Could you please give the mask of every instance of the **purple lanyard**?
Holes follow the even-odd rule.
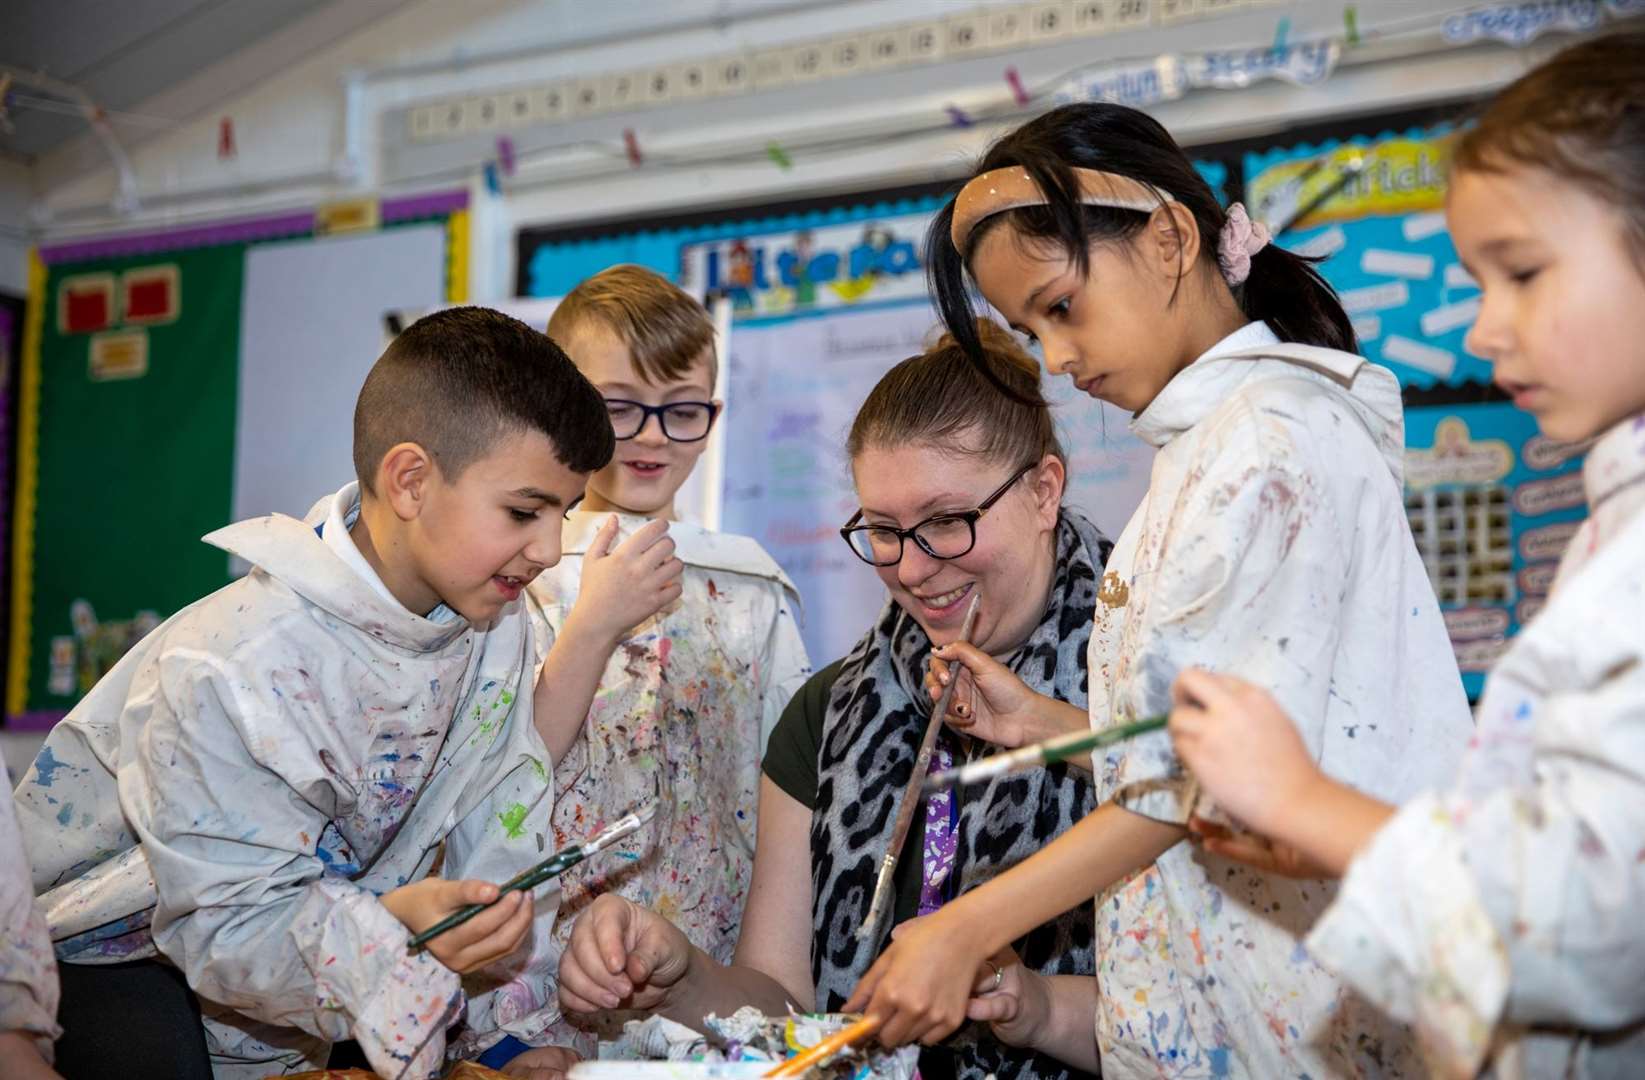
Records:
[[[953,788],[928,796],[925,806],[925,819],[922,849],[922,875],[920,896],[917,915],[924,916],[936,911],[953,895],[954,877],[953,872],[958,846],[958,806],[957,791]],[[939,742],[932,756],[931,769],[932,773],[952,768],[953,755],[946,742]]]

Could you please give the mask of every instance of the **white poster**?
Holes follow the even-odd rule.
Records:
[[[439,303],[444,291],[445,229],[438,223],[334,237],[252,245],[246,253],[241,328],[232,521],[278,512],[301,517],[317,499],[352,479],[352,416],[360,385],[383,348],[382,314],[389,309],[430,307]],[[231,573],[242,573],[245,564],[232,560]]]
[[[874,569],[855,558],[837,531],[858,508],[843,445],[857,408],[884,372],[898,361],[921,352],[936,335],[936,315],[924,298],[891,306],[831,310],[784,318],[737,323],[730,347],[723,529],[757,538],[793,578],[803,597],[805,640],[817,668],[842,656],[866,630],[887,596]],[[1153,451],[1128,432],[1127,414],[1078,393],[1067,378],[1048,382],[1069,459],[1070,484],[1065,500],[1115,538],[1146,491]]]

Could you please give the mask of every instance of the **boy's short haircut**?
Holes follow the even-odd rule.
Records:
[[[580,328],[593,321],[604,325],[626,345],[641,377],[650,384],[685,377],[704,350],[708,350],[710,387],[717,377],[717,359],[714,353],[714,326],[704,306],[661,275],[638,265],[622,264],[607,269],[581,282],[560,302],[550,318],[546,332],[557,341],[568,342]]]
[[[550,440],[561,463],[576,473],[593,473],[609,464],[615,445],[609,414],[601,396],[549,336],[501,312],[479,307],[457,307],[429,314],[401,332],[378,359],[364,381],[354,411],[353,460],[362,490],[374,493],[375,474],[388,450],[402,442],[416,443],[428,453],[448,482],[455,482],[464,469],[490,452],[501,439],[519,432],[538,430]]]

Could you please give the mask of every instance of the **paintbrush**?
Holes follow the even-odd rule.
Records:
[[[930,718],[916,758],[910,780],[898,809],[888,850],[880,869],[868,914],[856,934],[860,940],[869,940],[888,903],[896,867],[910,830],[914,813],[927,774],[937,738],[959,680],[954,676],[943,690]],[[965,613],[958,641],[970,645],[980,601],[980,591],[975,591]]]
[[[865,1016],[794,1057],[781,1062],[773,1069],[763,1075],[768,1078],[801,1076],[837,1052],[873,1035],[880,1028],[881,1020]]]
[[[657,805],[653,802],[647,802],[628,813],[587,842],[565,848],[499,886],[499,896],[491,902],[467,905],[411,938],[408,948],[417,949],[441,934],[465,923],[514,891],[530,891],[539,885],[556,877],[619,840],[637,831],[653,817]]]
[[[1005,753],[995,755],[930,776],[923,785],[923,793],[930,794],[958,786],[972,784],[1001,775],[1020,772],[1077,756],[1105,746],[1164,728],[1169,720],[1167,714],[1098,731],[1076,732],[1059,736]]]

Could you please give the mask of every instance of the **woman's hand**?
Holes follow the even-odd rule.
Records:
[[[664,917],[613,893],[598,897],[575,921],[559,968],[559,993],[562,1006],[569,1012],[588,1014],[619,1008],[654,1012],[666,1002],[669,992],[688,973],[693,949],[683,933]]]
[[[1008,947],[986,961],[966,1008],[967,1019],[988,1023],[995,1037],[1004,1044],[1015,1047],[1032,1047],[1049,1017],[1051,1000],[1045,977],[1025,968],[1016,954]]]
[[[934,650],[924,685],[934,705],[951,678],[959,678],[944,721],[956,731],[1007,748],[1014,748],[1085,727],[1086,715],[1076,707],[1047,697],[1028,687],[1014,672],[973,645],[956,642]]]

